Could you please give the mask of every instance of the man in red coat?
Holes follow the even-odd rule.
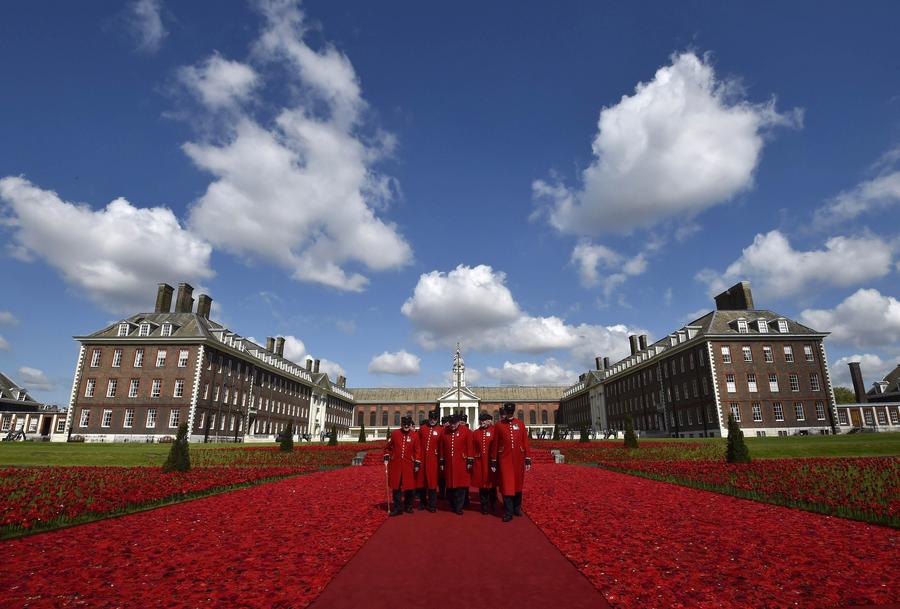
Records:
[[[490,471],[491,451],[495,435],[493,428],[493,418],[488,412],[482,412],[479,416],[480,427],[473,433],[474,461],[472,473],[472,486],[478,488],[481,510],[482,514],[487,514],[489,509],[493,513],[496,503],[496,490],[494,473]]]
[[[422,466],[416,476],[416,485],[419,498],[419,510],[426,510],[426,497],[428,512],[436,512],[436,499],[438,484],[439,463],[438,463],[443,426],[438,424],[438,415],[437,411],[430,411],[427,422],[419,427],[419,442],[422,452]]]
[[[469,429],[460,426],[460,419],[458,415],[451,415],[449,428],[442,437],[440,457],[440,467],[445,473],[448,500],[452,511],[459,515],[463,515],[464,495],[468,493],[470,482],[470,471],[473,465],[473,453],[472,436]]]
[[[390,513],[391,516],[402,515],[403,509],[400,504],[402,490],[406,513],[413,513],[413,497],[416,486],[415,477],[421,466],[421,449],[418,435],[412,431],[412,417],[403,416],[401,420],[401,429],[393,431],[383,452],[384,461],[388,468],[388,482],[393,495],[393,508]]]
[[[491,450],[492,457],[491,470],[498,474],[498,482],[505,506],[504,522],[509,522],[514,516],[521,516],[522,491],[524,483],[524,475],[531,465],[527,431],[524,422],[514,417],[515,405],[509,402],[504,404],[501,410],[501,422],[495,426],[494,443]]]

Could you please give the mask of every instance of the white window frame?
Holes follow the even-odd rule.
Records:
[[[179,352],[178,367],[183,368],[187,367],[189,359],[190,351],[187,349],[181,349]]]
[[[822,421],[826,420],[825,410],[825,406],[823,401],[816,401],[815,404],[816,416],[817,420]]]
[[[101,420],[101,428],[109,428],[111,425],[112,413],[112,409],[104,409]]]
[[[887,425],[887,414],[884,408],[875,408],[876,418],[878,425]]]
[[[723,363],[729,364],[732,363],[731,355],[729,346],[721,346],[721,352]]]
[[[743,361],[746,363],[752,363],[753,360],[751,347],[748,345],[744,345],[746,346],[742,346]]]
[[[888,408],[889,415],[889,419],[892,425],[896,425],[900,424],[900,416],[896,408]]]
[[[751,405],[752,417],[754,422],[761,422],[762,420],[761,406],[759,402],[753,402]]]
[[[778,321],[778,325],[779,333],[788,333],[789,331],[788,325],[786,320],[784,319],[779,319]]]
[[[793,363],[794,361],[793,350],[791,345],[784,345],[783,350],[786,363]]]
[[[90,408],[82,408],[80,414],[79,427],[88,427],[90,420]]]
[[[789,373],[789,382],[790,388],[792,392],[800,392],[799,380],[799,376],[794,373]]]
[[[123,355],[123,350],[119,348],[114,350],[113,358],[112,362],[111,367],[121,367],[121,363]]]
[[[764,319],[758,319],[757,322],[757,326],[759,333],[768,333],[768,324],[766,320]]]
[[[59,417],[56,422],[56,433],[63,433],[65,429],[65,426],[66,422],[65,417]]]
[[[96,383],[96,379],[90,378],[86,380],[85,392],[84,397],[87,398],[93,398],[95,393]]]
[[[122,322],[118,324],[117,336],[119,337],[128,336],[129,330],[129,324],[126,322]]]
[[[751,372],[747,374],[748,392],[758,392],[756,373]]]
[[[179,424],[180,417],[180,413],[181,409],[179,408],[174,408],[170,411],[169,428],[177,428]]]
[[[165,367],[165,364],[167,356],[167,350],[163,348],[159,348],[157,352],[156,365],[157,368],[161,368]]]
[[[805,345],[803,346],[805,361],[808,362],[813,362],[815,361],[813,349],[811,345]]]
[[[114,398],[116,394],[117,388],[117,378],[112,378],[108,380],[106,396],[108,398]]]
[[[765,363],[773,363],[774,361],[773,351],[771,346],[763,346],[764,359]]]
[[[136,348],[135,353],[133,367],[138,368],[142,367],[144,358],[144,348]]]
[[[147,411],[146,422],[146,426],[148,429],[152,429],[156,427],[157,415],[157,408],[149,408]]]
[[[176,379],[174,384],[173,397],[180,398],[184,396],[184,387],[185,383],[184,379]]]
[[[151,387],[151,391],[150,396],[153,399],[157,399],[161,396],[162,388],[162,379],[153,379]]]
[[[146,337],[150,335],[150,323],[141,323],[139,326],[139,332],[138,337]]]
[[[795,417],[797,421],[805,421],[805,411],[802,402],[794,402]]]
[[[773,402],[773,409],[774,417],[775,421],[784,421],[784,417],[783,406],[781,402]]]
[[[135,409],[133,408],[129,408],[124,411],[123,426],[125,428],[132,428],[134,419]]]
[[[139,383],[139,379],[130,379],[128,395],[129,398],[134,398],[138,397]]]
[[[809,374],[810,380],[810,385],[811,391],[816,392],[821,391],[821,385],[819,377],[817,372],[813,372]]]
[[[845,409],[839,409],[838,414],[839,424],[844,425],[849,425],[848,415]]]
[[[167,337],[171,336],[172,332],[172,324],[168,322],[167,322],[162,325],[161,330],[161,336],[163,337]]]
[[[726,385],[726,389],[728,393],[736,393],[736,388],[735,375],[732,373],[728,373],[725,375]]]
[[[738,332],[743,334],[749,332],[749,328],[747,320],[742,319],[738,319],[737,324]]]
[[[769,384],[769,388],[770,392],[775,393],[779,392],[779,386],[777,377],[777,373],[769,373],[768,378]]]
[[[99,367],[100,363],[101,355],[101,349],[95,348],[92,352],[90,367],[94,368]]]

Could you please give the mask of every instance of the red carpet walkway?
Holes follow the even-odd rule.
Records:
[[[389,519],[332,581],[310,609],[382,609],[411,606],[424,606],[430,609],[468,609],[531,608],[604,609],[610,607],[594,587],[548,540],[526,515],[504,524],[498,516],[481,515],[476,499],[464,516],[455,515],[439,503],[438,513],[419,512]]]

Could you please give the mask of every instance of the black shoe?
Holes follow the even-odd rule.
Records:
[[[418,508],[419,511],[424,511],[426,508],[424,504],[423,503],[419,503]]]
[[[402,511],[397,509],[394,509],[390,511],[389,516],[393,517],[402,515],[403,513]]]
[[[458,515],[462,516],[464,513],[465,512],[461,509],[455,510],[455,512]]]
[[[428,507],[427,509],[429,513],[434,513],[436,512],[436,508],[434,507]]]
[[[482,514],[486,514],[488,513],[488,509],[486,505],[482,505],[481,508],[481,512]]]
[[[503,523],[504,522],[508,522],[512,520],[513,518],[513,516],[509,514],[504,514],[502,518]]]
[[[413,507],[411,506],[407,506],[404,511],[407,513],[411,514],[414,513]]]
[[[514,515],[517,517],[522,517],[523,515],[522,511],[520,509],[516,509],[518,510],[515,510]]]

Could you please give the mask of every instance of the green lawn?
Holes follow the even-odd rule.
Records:
[[[10,442],[2,442],[0,446],[0,466],[17,465],[83,465],[106,466],[153,466],[162,465],[170,449],[170,444],[123,443],[119,444],[93,443]],[[202,449],[192,445],[192,450],[203,450],[226,447],[235,447],[235,444],[205,444]]]

